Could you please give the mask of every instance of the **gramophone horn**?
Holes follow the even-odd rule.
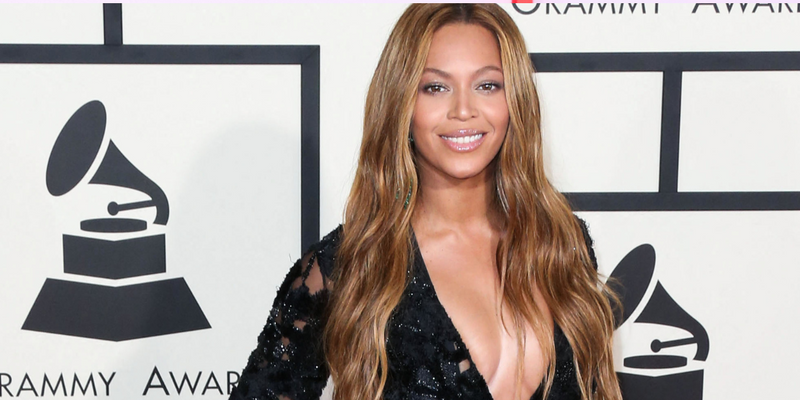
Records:
[[[622,307],[622,313],[615,312],[615,322],[617,327],[621,326],[632,314],[641,302],[653,277],[655,264],[655,250],[650,244],[642,244],[629,252],[619,263],[612,273],[608,280],[608,284],[613,291],[618,294]]]
[[[95,100],[85,104],[76,111],[63,127],[52,149],[46,171],[46,184],[49,192],[54,196],[60,196],[68,192],[78,184],[88,171],[100,150],[106,126],[106,109],[100,101]]]
[[[644,309],[635,322],[666,325],[684,329],[692,334],[691,338],[682,339],[665,342],[658,340],[651,345],[653,352],[659,352],[661,348],[678,346],[690,344],[697,344],[697,349],[693,360],[706,361],[709,350],[709,340],[707,332],[700,323],[678,305],[666,291],[660,282],[657,282],[653,294]]]
[[[97,157],[103,140],[107,119],[105,107],[100,101],[94,100],[83,105],[70,117],[57,138],[50,155],[46,172],[46,184],[49,192],[55,196],[60,196],[72,190],[84,177]],[[121,204],[114,202],[109,203],[109,213],[114,216],[120,211],[149,207],[156,207],[156,217],[152,223],[165,225],[169,217],[169,205],[165,194],[161,188],[141,172],[122,154],[113,141],[109,141],[108,148],[95,174],[89,183],[94,184],[103,184],[129,188],[143,192],[150,196],[150,200],[135,203]],[[109,220],[98,220],[91,221],[85,226],[86,230],[102,232],[135,231],[142,230],[137,221],[125,221],[121,219]],[[128,226],[121,230],[120,224],[135,223],[135,228]],[[109,230],[108,223],[112,225]]]
[[[113,207],[109,207],[112,215],[116,214],[116,211],[156,206],[156,216],[153,223],[162,225],[166,224],[169,217],[169,207],[166,195],[159,186],[140,171],[122,154],[113,141],[109,141],[108,149],[97,171],[90,181],[89,184],[103,184],[134,189],[148,194],[152,200],[125,205],[121,205],[112,202]],[[111,208],[117,209],[112,212]]]

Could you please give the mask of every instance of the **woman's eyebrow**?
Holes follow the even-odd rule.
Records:
[[[452,78],[451,74],[448,73],[444,71],[434,68],[433,68],[428,67],[424,68],[423,73],[428,72],[445,77],[446,78]]]
[[[476,76],[488,71],[494,71],[498,72],[502,75],[503,71],[500,67],[493,65],[487,65],[476,71],[474,74]]]
[[[488,71],[496,71],[502,74],[503,72],[501,68],[494,65],[487,65],[477,70],[472,76],[476,76]],[[447,78],[452,78],[452,75],[444,71],[434,68],[428,67],[423,70],[423,73],[430,72],[441,76]]]

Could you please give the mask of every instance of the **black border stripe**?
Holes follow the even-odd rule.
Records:
[[[304,250],[319,240],[320,210],[320,116],[320,46],[315,47],[301,63],[301,129],[302,133],[301,154],[301,201],[303,230],[301,234],[301,242]],[[316,213],[306,213],[305,210],[316,210]]]
[[[104,45],[113,45],[118,46],[123,44],[122,19],[122,4],[116,3],[112,4],[103,4],[104,39]]]
[[[9,44],[0,44],[0,63],[65,64],[214,64],[218,65],[233,64],[301,64],[313,51],[319,51],[319,46],[303,45],[255,45],[241,46],[219,45],[125,45],[121,46],[87,45]]]
[[[531,53],[530,57],[538,72],[629,72],[648,71],[652,72],[671,71],[791,71],[800,69],[800,52],[657,52],[643,53]]]
[[[677,192],[678,188],[680,136],[682,77],[682,71],[666,71],[663,75],[661,130],[659,178],[659,192]]]
[[[800,71],[800,52],[663,52],[659,53],[530,53],[530,57],[539,72],[659,72],[663,74],[661,135],[659,173],[659,192],[639,193],[564,193],[577,211],[747,211],[800,210],[800,192],[678,192],[682,75],[686,71]]]
[[[91,45],[0,44],[0,64],[107,64],[214,65],[299,65],[301,70],[301,244],[303,251],[319,240],[320,234],[320,187],[319,166],[320,102],[320,45],[250,45],[246,46],[224,45],[123,45],[119,46]]]
[[[654,193],[564,193],[576,211],[763,211],[800,210],[800,192],[696,192]]]

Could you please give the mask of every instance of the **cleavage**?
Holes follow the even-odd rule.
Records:
[[[499,314],[499,279],[492,259],[481,259],[480,254],[465,252],[455,255],[451,252],[436,253],[420,247],[418,256],[430,279],[439,303],[448,317],[454,329],[458,332],[470,358],[467,367],[472,363],[486,383],[488,390],[498,399],[512,399],[515,380],[517,347],[514,330],[507,332],[503,329]],[[525,358],[525,375],[522,389],[523,393],[534,393],[544,373],[541,352],[532,329],[528,328],[527,334],[528,342]],[[510,323],[510,316],[506,310],[505,318]]]

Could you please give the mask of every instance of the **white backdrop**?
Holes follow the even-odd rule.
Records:
[[[68,393],[75,373],[84,381],[93,373],[100,397],[105,395],[101,377],[117,372],[110,386],[111,398],[141,397],[154,367],[158,368],[172,397],[176,394],[169,372],[179,381],[185,371],[203,387],[213,371],[224,391],[228,371],[240,372],[254,344],[278,284],[299,253],[299,68],[295,66],[45,66],[0,64],[0,180],[4,188],[0,231],[0,397],[41,395],[43,374],[54,380],[63,373]],[[800,211],[596,211],[579,213],[589,222],[602,272],[608,275],[628,252],[645,242],[656,251],[655,274],[642,308],[657,279],[681,308],[702,324],[710,341],[707,361],[694,361],[695,344],[661,351],[689,358],[687,367],[647,372],[622,366],[624,357],[648,354],[651,340],[683,339],[686,331],[662,325],[634,323],[641,306],[618,332],[617,364],[620,371],[651,376],[703,370],[702,399],[792,398],[793,361],[800,356],[800,323],[788,315],[800,302],[795,283],[800,277],[792,251],[800,241]],[[109,115],[106,133],[135,166],[165,189],[173,214],[167,226],[167,276],[184,277],[213,328],[118,343],[20,330],[45,278],[67,279],[62,269],[60,234],[77,231],[77,222],[92,216],[95,198],[106,195],[85,186],[56,199],[43,186],[47,158],[60,128],[80,105],[96,98],[104,102]],[[390,29],[406,4],[231,5],[127,4],[122,7],[124,44],[320,45],[320,234],[339,224],[359,145],[366,88]],[[775,192],[800,190],[800,142],[796,109],[800,101],[800,69],[772,72],[683,72],[678,177],[678,192]],[[662,83],[661,72],[546,72],[536,76],[542,96],[549,172],[556,185],[565,192],[657,192],[659,185]],[[800,52],[800,10],[786,6],[718,5],[667,4],[605,9],[584,7],[542,6],[527,16],[503,4],[521,28],[531,53],[615,52]],[[98,4],[72,5],[0,5],[0,43],[103,44],[102,6]],[[162,389],[151,389],[146,397],[167,398]],[[222,398],[213,388],[194,397]],[[36,393],[23,383],[27,373]],[[142,219],[152,219],[148,211],[137,211]],[[535,5],[518,5],[526,13]]]
[[[0,388],[5,396],[28,397],[54,394],[43,382],[45,375],[54,386],[62,373],[66,384],[56,394],[82,394],[73,384],[75,373],[85,388],[92,376],[100,396],[107,393],[100,374],[110,381],[108,393],[117,399],[142,395],[156,367],[172,395],[177,394],[168,373],[173,372],[178,383],[187,371],[193,386],[199,378],[198,396],[208,386],[207,397],[227,393],[228,371],[240,372],[285,271],[300,254],[300,72],[297,66],[65,65],[0,64],[0,86],[6,89],[0,99],[4,132],[0,154],[5,189],[0,208],[5,210],[0,239],[2,251],[0,302],[2,306],[0,356]],[[183,277],[212,328],[118,342],[51,334],[20,329],[46,278],[114,287]],[[126,203],[148,199],[141,192],[119,187],[89,184],[111,139],[131,163],[166,192],[171,216],[165,227],[148,223],[147,234],[166,234],[166,273],[115,280],[64,273],[61,234],[116,240],[139,236],[142,232],[109,234],[80,231],[80,221],[104,216],[108,201]],[[107,113],[105,139],[95,163],[76,188],[60,197],[51,196],[44,185],[50,150],[66,121],[85,101],[102,100]],[[156,210],[148,208],[120,213],[126,217],[153,221]],[[166,390],[149,390],[148,397],[166,397]],[[24,384],[27,373],[33,385]]]

